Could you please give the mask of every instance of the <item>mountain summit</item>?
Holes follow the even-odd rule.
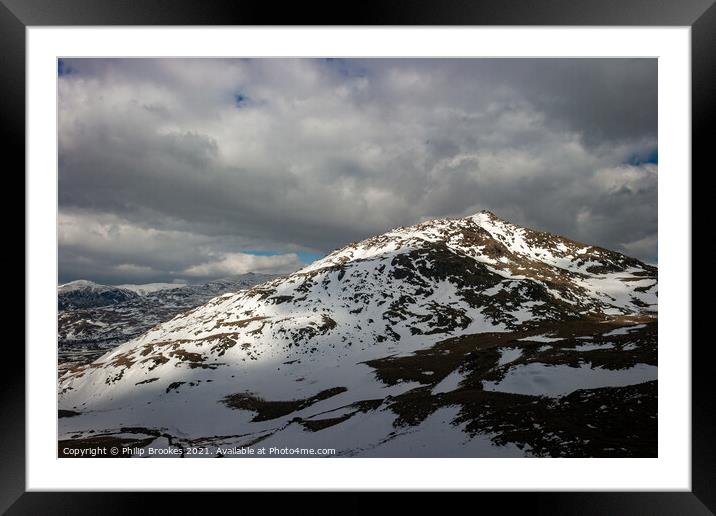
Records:
[[[433,220],[395,230],[346,246],[288,276],[273,279],[238,293],[221,295],[154,328],[85,366],[67,369],[60,379],[60,408],[75,417],[60,419],[63,445],[80,446],[85,439],[102,436],[171,447],[189,443],[206,445],[213,455],[223,455],[222,446],[332,446],[341,455],[415,456],[427,451],[438,456],[546,455],[595,456],[648,456],[656,451],[656,354],[657,268],[615,252],[511,224],[486,211],[465,218]],[[137,436],[128,439],[126,428],[132,427]]]

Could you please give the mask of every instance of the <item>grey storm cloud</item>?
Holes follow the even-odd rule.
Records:
[[[181,280],[197,281],[242,272],[286,272],[337,247],[389,229],[437,217],[466,215],[486,208],[513,222],[625,252],[651,262],[657,259],[657,61],[651,59],[64,59],[59,80],[59,242],[60,282],[83,278],[110,283]]]

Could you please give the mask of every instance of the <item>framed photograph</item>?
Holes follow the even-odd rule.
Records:
[[[148,492],[203,491],[406,491],[531,492],[499,501],[514,509],[539,506],[551,514],[620,513],[711,514],[716,502],[709,485],[714,476],[708,346],[692,340],[692,161],[706,155],[708,129],[713,127],[716,9],[710,0],[654,6],[646,2],[552,2],[440,6],[420,1],[408,8],[369,4],[351,21],[335,19],[317,6],[274,13],[264,6],[185,2],[127,7],[111,1],[3,1],[0,11],[5,138],[26,174],[26,324],[24,368],[15,365],[5,378],[2,509],[10,514],[123,512]]]

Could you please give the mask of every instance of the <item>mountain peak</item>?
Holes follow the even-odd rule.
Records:
[[[446,218],[429,220],[410,226],[397,228],[387,232],[338,249],[298,271],[300,273],[312,273],[323,268],[341,267],[350,262],[389,257],[422,249],[434,249],[440,246],[444,251],[470,258],[507,277],[528,277],[540,281],[562,274],[587,274],[624,271],[630,268],[656,270],[639,261],[616,252],[584,244],[553,234],[521,227],[499,218],[490,211],[484,210],[474,215],[461,218]]]
[[[482,222],[494,222],[509,223],[509,222],[499,217],[494,213],[488,210],[482,210],[470,216],[465,217],[461,220],[473,221],[479,224]]]

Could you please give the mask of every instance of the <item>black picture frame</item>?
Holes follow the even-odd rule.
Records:
[[[268,2],[216,0],[210,3],[192,0],[147,0],[132,3],[121,0],[0,0],[0,128],[6,159],[11,156],[18,169],[25,170],[25,30],[27,26],[70,25],[542,25],[691,26],[692,47],[692,154],[694,167],[705,165],[712,145],[709,136],[714,133],[714,95],[716,88],[716,0],[540,0],[439,1],[432,0],[366,1],[353,5],[321,2],[272,4]],[[693,341],[692,352],[692,488],[691,492],[593,493],[479,493],[482,500],[500,503],[500,511],[522,509],[539,514],[713,514],[716,510],[716,458],[713,391],[710,382],[713,354],[710,340]],[[175,506],[187,513],[200,500],[176,493],[42,493],[25,491],[25,361],[23,353],[0,377],[2,402],[0,406],[0,480],[0,510],[12,514],[119,514],[148,511],[154,501],[160,501],[165,513]],[[343,500],[341,506],[352,512],[365,512],[374,507],[373,494],[353,494],[351,501]],[[272,503],[304,504],[302,495],[278,496],[271,493]],[[694,271],[705,258],[695,255],[692,264]],[[694,235],[702,222],[692,215]],[[213,504],[222,504],[228,493],[220,496]],[[421,495],[412,499],[421,503]]]

